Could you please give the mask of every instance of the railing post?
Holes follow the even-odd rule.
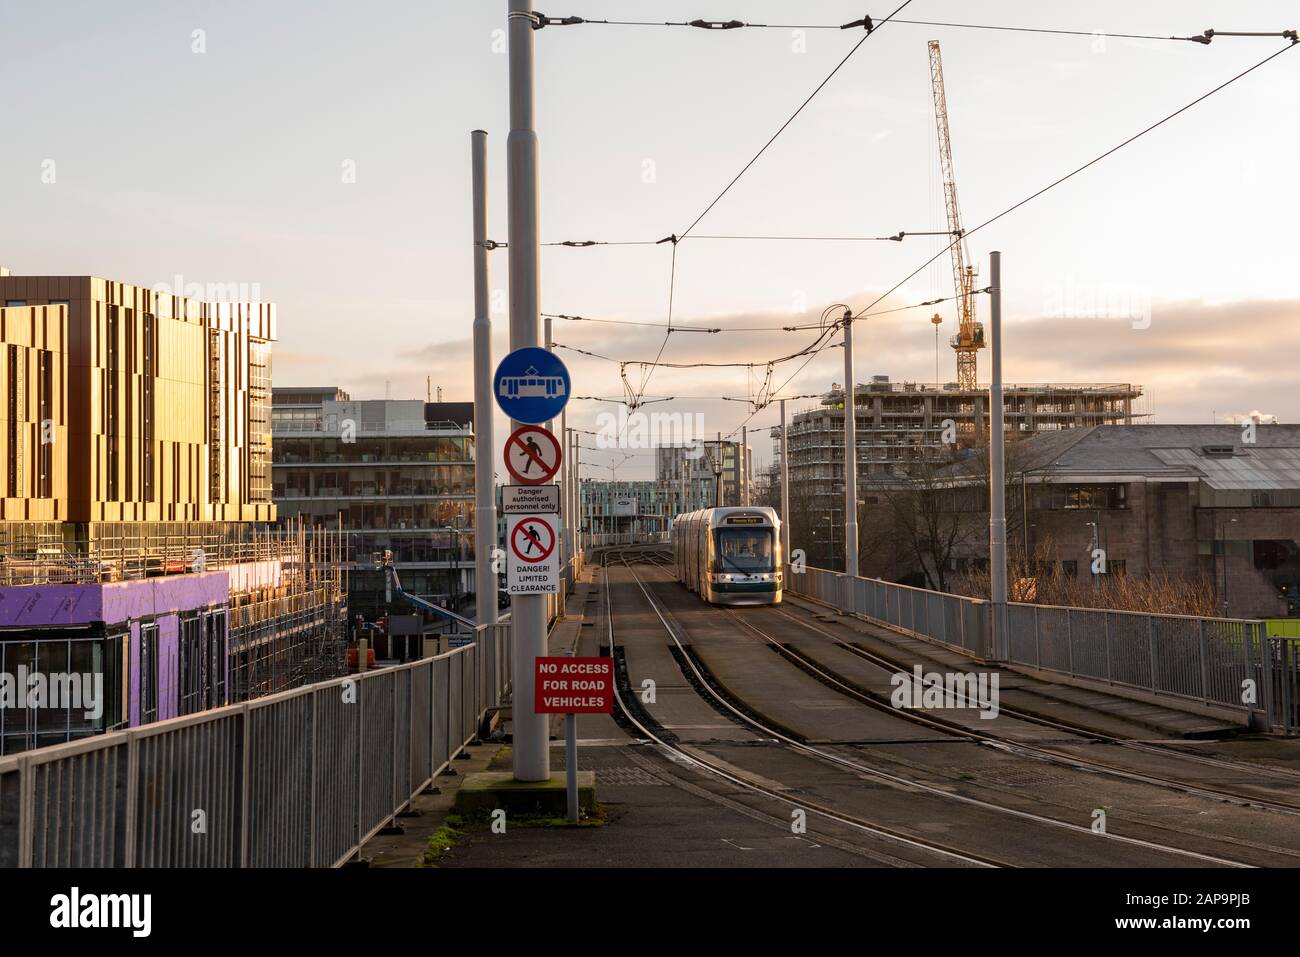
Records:
[[[35,819],[34,796],[34,773],[27,756],[21,756],[19,760],[18,779],[19,783],[18,846],[18,867],[30,869],[33,865]],[[134,834],[134,815],[129,815],[127,827],[127,866],[131,866],[133,855],[132,839]],[[128,785],[128,807],[132,810],[131,806],[134,793],[134,777],[132,776]],[[133,763],[128,756],[128,767],[132,767]]]

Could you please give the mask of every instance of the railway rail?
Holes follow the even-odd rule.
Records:
[[[1230,867],[1252,867],[1247,862],[1112,832],[1101,835],[1089,828],[1053,817],[948,790],[895,774],[797,739],[732,703],[715,689],[695,661],[678,632],[629,560],[629,550],[611,550],[607,555],[606,574],[612,562],[623,565],[680,655],[679,660],[698,686],[710,696],[713,707],[789,750],[852,773],[917,793],[1081,835],[1095,841],[1100,836],[1111,841],[1206,864]],[[826,806],[816,806],[767,790],[743,780],[740,786],[764,792],[793,807],[801,807],[833,820],[854,819],[856,825],[877,835],[898,839],[899,831],[874,821],[867,821]],[[620,707],[635,726],[658,745],[693,764],[736,782],[735,775],[716,765],[711,766],[694,752],[687,753],[650,732],[620,700]],[[903,840],[971,861],[981,858],[947,845],[938,845],[928,837],[901,832]],[[606,612],[610,629],[610,647],[614,647],[613,614],[608,577],[606,583]],[[657,556],[640,553],[635,556],[651,565],[663,565]],[[951,735],[956,729],[936,721],[935,727]],[[992,862],[983,857],[983,863],[1007,867],[1006,862]],[[890,708],[894,716],[910,717]]]

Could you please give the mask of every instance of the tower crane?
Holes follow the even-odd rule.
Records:
[[[958,319],[958,332],[949,341],[956,354],[958,388],[972,391],[977,388],[976,352],[985,346],[983,324],[976,321],[974,293],[975,276],[961,223],[952,156],[940,47],[938,40],[930,40],[928,46],[940,161],[948,224],[953,240],[950,248]]]

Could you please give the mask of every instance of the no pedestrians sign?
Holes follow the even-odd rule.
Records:
[[[533,594],[558,594],[560,585],[559,524],[558,516],[553,514],[507,515],[507,592],[512,595]]]
[[[526,425],[515,430],[506,441],[504,452],[505,465],[511,476],[520,483],[534,485],[549,482],[558,472],[562,459],[560,444],[551,432],[538,426]]]

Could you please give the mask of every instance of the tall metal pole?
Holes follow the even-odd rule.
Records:
[[[723,462],[723,450],[721,433],[719,430],[717,445],[717,458],[714,465],[715,479],[715,507],[721,507],[724,503],[722,488]]]
[[[739,459],[741,472],[740,483],[740,504],[746,507],[750,506],[749,473],[747,426],[742,426],[742,436]]]
[[[496,513],[495,509],[493,416],[490,306],[487,237],[486,155],[487,133],[481,130],[471,132],[473,190],[474,294],[475,311],[473,320],[475,471],[475,563],[476,623],[492,624],[498,621],[497,577],[492,567],[492,553],[496,543]]]
[[[785,399],[780,399],[781,432],[781,470],[780,475],[781,541],[782,557],[784,562],[790,562],[790,519],[789,496],[789,453],[788,424]]]
[[[851,311],[846,308],[844,316],[845,387],[845,450],[844,459],[845,481],[845,574],[857,577],[859,569],[858,552],[856,434],[855,409],[855,379],[852,329],[853,319]]]
[[[990,253],[990,279],[991,321],[990,351],[991,355],[989,480],[990,484],[990,582],[991,586],[993,654],[995,658],[1005,658],[1007,647],[1007,561],[1006,544],[1004,434],[1004,402],[1002,382],[1002,352],[1000,251]]]
[[[507,141],[510,344],[512,350],[539,346],[539,279],[538,138],[534,129],[533,52],[533,28],[536,21],[531,0],[508,0],[510,130]],[[512,720],[514,779],[522,781],[550,780],[548,717],[535,712],[534,679],[536,657],[547,655],[546,595],[513,595],[511,633],[514,641]],[[512,428],[524,424],[512,420]]]

